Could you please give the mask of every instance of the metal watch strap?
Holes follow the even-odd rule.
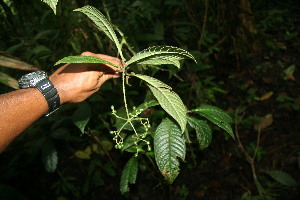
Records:
[[[46,115],[47,116],[48,116],[59,108],[60,104],[60,98],[56,89],[48,78],[46,79],[44,79],[37,83],[35,86],[43,95],[45,98],[48,104],[49,110]]]

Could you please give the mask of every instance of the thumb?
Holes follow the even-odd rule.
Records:
[[[102,81],[104,82],[110,79],[115,78],[119,78],[120,76],[121,75],[117,72],[113,73],[107,73],[103,74],[103,76],[101,78]]]

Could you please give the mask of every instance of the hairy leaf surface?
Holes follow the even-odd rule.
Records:
[[[109,21],[106,18],[101,12],[94,7],[90,6],[84,6],[84,7],[77,9],[73,10],[76,11],[78,11],[83,13],[89,17],[96,25],[99,29],[99,30],[103,31],[106,35],[108,37],[114,42],[117,48],[119,53],[122,54],[121,47],[121,46],[113,28]]]
[[[126,164],[122,172],[122,174],[120,184],[120,189],[121,193],[124,193],[129,191],[129,183],[134,184],[135,184],[138,171],[138,164],[137,157],[132,157]]]
[[[181,99],[172,89],[171,87],[160,81],[159,80],[149,76],[139,74],[135,74],[135,76],[147,82],[148,87],[149,87],[153,94],[156,98],[163,109],[171,116],[175,119],[180,126],[182,132],[185,130],[187,121],[187,114],[186,116],[187,111],[186,108]]]
[[[55,65],[57,65],[63,63],[97,63],[109,65],[119,68],[121,68],[121,67],[114,64],[105,60],[98,58],[90,56],[67,56],[69,57],[65,57],[55,63]]]
[[[230,125],[231,122],[232,124],[232,119],[226,112],[221,109],[214,106],[209,105],[205,105],[200,107],[199,107],[192,110],[191,111],[200,115],[206,118],[227,132],[230,136],[234,138],[233,130],[232,129]]]
[[[42,0],[43,2],[49,5],[52,9],[54,13],[55,15],[56,13],[56,6],[58,2],[58,0]]]
[[[168,119],[164,119],[158,127],[155,133],[154,140],[154,147],[155,159],[159,169],[162,174],[165,178],[167,180],[171,183],[175,180],[179,172],[179,164],[178,157],[184,160],[186,151],[185,141],[182,133],[180,129],[177,124],[172,121]]]
[[[195,58],[188,52],[185,50],[176,47],[168,46],[154,46],[149,48],[148,48],[138,53],[134,56],[128,61],[125,63],[128,65],[135,63],[140,64],[158,65],[165,64],[172,64],[179,68],[180,68],[180,60],[188,58],[192,59],[196,62]]]
[[[210,144],[212,140],[212,131],[210,127],[205,121],[197,119],[193,117],[188,116],[188,122],[191,127],[195,129],[197,137],[200,147],[201,151],[202,150],[208,147]]]

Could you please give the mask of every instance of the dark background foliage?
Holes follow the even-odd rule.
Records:
[[[300,179],[299,162],[300,149],[299,124],[300,89],[299,85],[300,21],[300,5],[298,0],[273,1],[263,0],[254,1],[250,0],[146,0],[115,0],[105,1],[59,0],[56,16],[46,4],[40,1],[10,0],[0,0],[0,50],[1,55],[17,58],[40,68],[50,73],[57,69],[52,65],[64,56],[77,55],[84,51],[106,54],[117,56],[113,44],[83,15],[71,10],[86,5],[91,5],[108,14],[113,24],[123,32],[131,49],[136,52],[153,45],[174,45],[189,51],[197,58],[197,64],[187,60],[179,71],[167,65],[167,71],[156,70],[148,72],[172,86],[190,109],[201,105],[210,104],[226,109],[237,122],[232,126],[250,156],[254,152],[258,132],[253,127],[268,114],[272,116],[272,120],[261,131],[260,141],[255,162],[256,174],[266,191],[264,195],[260,194],[253,180],[251,168],[236,140],[229,139],[220,129],[215,129],[211,146],[204,150],[200,150],[194,133],[190,133],[186,161],[181,164],[180,174],[171,186],[166,183],[151,158],[143,157],[139,158],[139,172],[136,185],[131,185],[131,191],[122,196],[119,191],[119,181],[122,169],[131,154],[114,149],[112,139],[109,131],[114,129],[115,122],[111,114],[110,105],[122,108],[120,81],[114,80],[106,83],[99,92],[91,97],[85,103],[65,105],[56,113],[47,118],[42,118],[18,138],[0,157],[0,191],[8,199],[157,199],[299,199],[299,187],[287,187],[279,184],[264,173],[270,170],[280,170],[290,175],[299,183]],[[90,108],[92,115],[84,134],[73,124],[78,108]],[[138,85],[129,87],[128,98],[130,106],[143,102],[146,88]],[[45,156],[55,147],[58,157],[57,169],[53,172],[45,164]],[[1,67],[0,71],[17,79],[26,72],[20,70]],[[160,111],[154,108],[143,114],[151,117],[153,123],[159,123]],[[12,90],[9,86],[0,85],[1,94]],[[127,47],[126,56],[132,56]]]

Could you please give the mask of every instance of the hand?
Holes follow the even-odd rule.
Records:
[[[112,78],[117,78],[120,76],[116,71],[118,68],[109,65],[101,64],[85,64],[70,63],[63,66],[53,73],[49,78],[55,87],[58,91],[60,98],[61,104],[69,102],[75,103],[80,102],[84,100],[94,93],[99,90],[100,86],[106,81]],[[89,52],[85,52],[80,55],[85,56],[91,56],[103,59],[112,63],[118,66],[122,66],[122,62],[118,58],[112,57],[105,55],[100,54],[96,54]]]

